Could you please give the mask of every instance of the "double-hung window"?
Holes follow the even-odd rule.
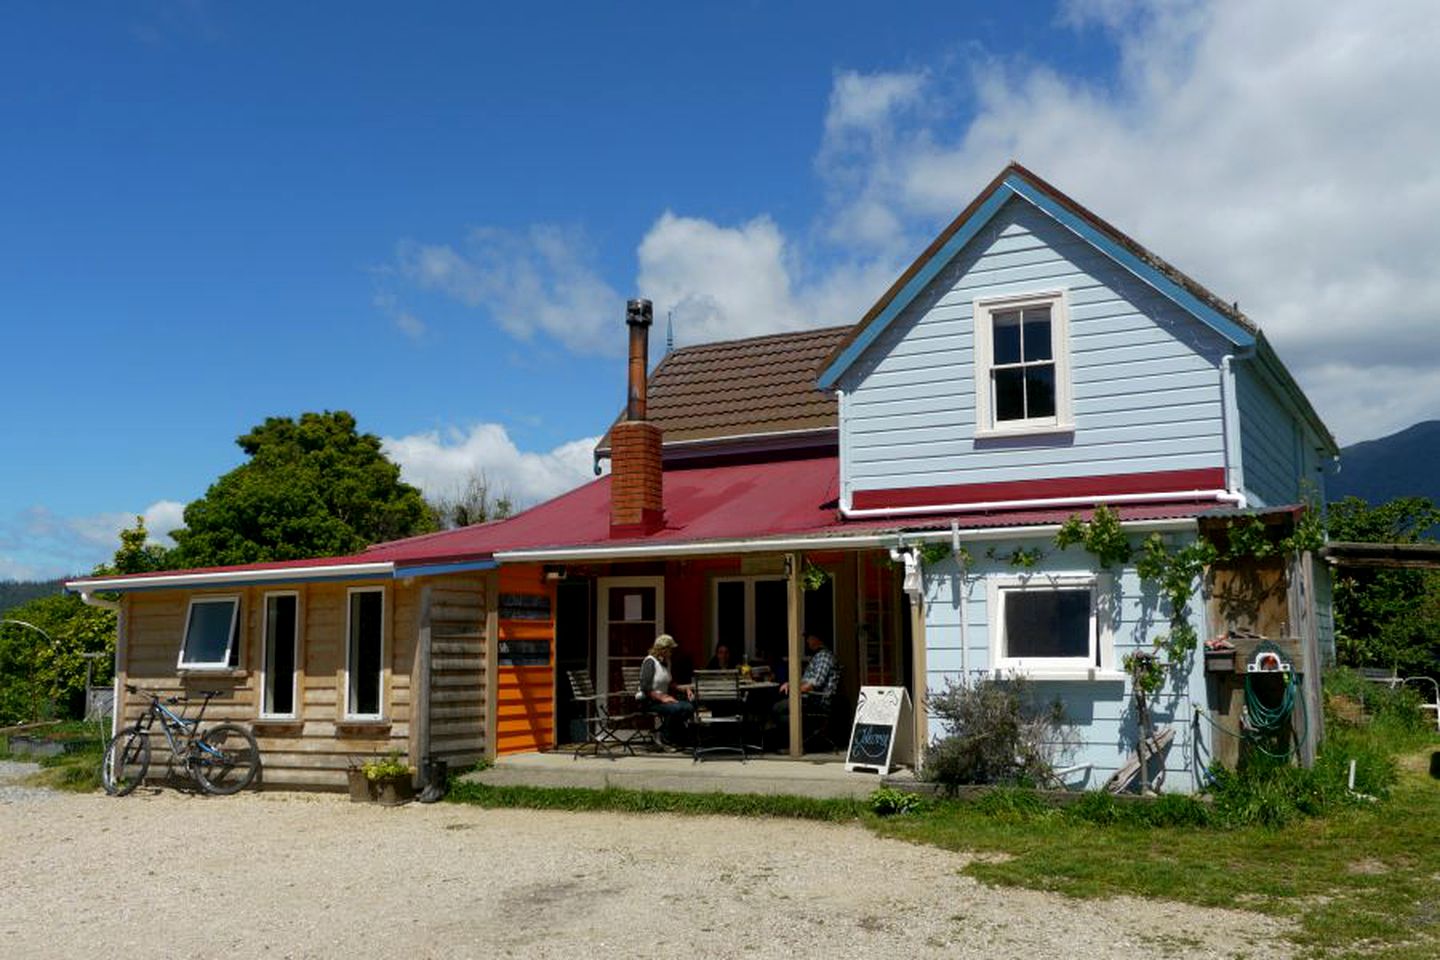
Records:
[[[345,718],[352,720],[380,720],[383,716],[383,687],[385,596],[384,587],[353,588],[348,591]]]
[[[1068,337],[1068,312],[1063,291],[974,302],[976,377],[976,435],[980,437],[1067,431],[1073,428]]]
[[[1002,578],[990,583],[989,602],[992,639],[992,666],[1001,673],[1016,672],[1042,677],[1091,677],[1114,672],[1109,577],[1088,575],[1035,575],[1027,577]]]
[[[239,658],[240,598],[236,596],[194,597],[189,604],[184,635],[177,668],[184,670],[228,670],[238,667]]]
[[[295,592],[278,592],[265,594],[262,702],[261,716],[269,718],[293,718],[297,716],[297,690],[299,642],[299,595]]]

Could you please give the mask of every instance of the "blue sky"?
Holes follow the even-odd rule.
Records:
[[[1009,157],[1018,157],[1258,318],[1345,443],[1440,414],[1430,322],[1440,298],[1433,275],[1440,188],[1416,158],[1435,155],[1436,135],[1404,93],[1436,90],[1433,20],[1418,3],[1369,18],[1305,11],[1299,36],[1281,10],[1254,16],[1242,5],[1081,0],[1062,4],[560,4],[548,6],[144,3],[85,7],[38,3],[9,8],[0,47],[0,323],[7,362],[0,501],[0,578],[80,573],[109,555],[123,518],[144,512],[161,528],[240,457],[233,438],[270,415],[345,408],[386,442],[413,481],[442,493],[479,468],[523,500],[553,494],[585,477],[589,444],[621,402],[624,298],[641,293],[674,314],[681,342],[852,321]],[[1333,317],[1358,310],[1391,321],[1383,344]],[[1403,373],[1410,389],[1384,387]]]

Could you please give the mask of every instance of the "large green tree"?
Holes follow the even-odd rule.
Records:
[[[173,533],[177,546],[172,559],[175,567],[195,567],[349,554],[373,543],[431,531],[436,523],[419,490],[401,480],[399,467],[384,456],[378,436],[357,431],[355,419],[348,412],[303,413],[298,420],[273,416],[236,440],[250,460],[220,477],[201,498],[186,506],[184,528]]]
[[[1334,598],[1338,652],[1342,662],[1356,666],[1375,666],[1396,669],[1402,673],[1440,674],[1440,572],[1430,570],[1341,567],[1336,578]],[[1329,504],[1327,521],[1328,535],[1332,541],[1395,543],[1433,542],[1430,532],[1440,521],[1440,509],[1426,497],[1398,498],[1374,507],[1356,496]]]

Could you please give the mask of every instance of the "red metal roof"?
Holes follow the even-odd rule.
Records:
[[[844,521],[838,514],[838,458],[829,456],[754,463],[667,470],[663,475],[666,527],[648,536],[611,537],[609,523],[610,477],[603,477],[508,519],[376,545],[356,555],[191,570],[184,573],[267,571],[390,562],[398,568],[484,560],[507,551],[643,545],[662,546],[693,543],[948,529],[953,519],[963,529],[1015,527],[1058,524],[1077,511],[1088,516],[1089,509],[1028,509]],[[1115,506],[1121,520],[1136,521],[1194,517],[1217,508],[1216,502],[1192,500]]]

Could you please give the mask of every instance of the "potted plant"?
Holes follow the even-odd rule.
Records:
[[[363,768],[364,774],[375,793],[376,800],[382,805],[400,805],[414,798],[413,778],[416,769],[407,763],[399,750],[392,750],[383,757],[373,759],[365,763]]]
[[[350,757],[347,767],[347,776],[348,792],[350,801],[358,803],[371,802],[375,799],[372,783],[366,772],[366,763],[359,757]]]

